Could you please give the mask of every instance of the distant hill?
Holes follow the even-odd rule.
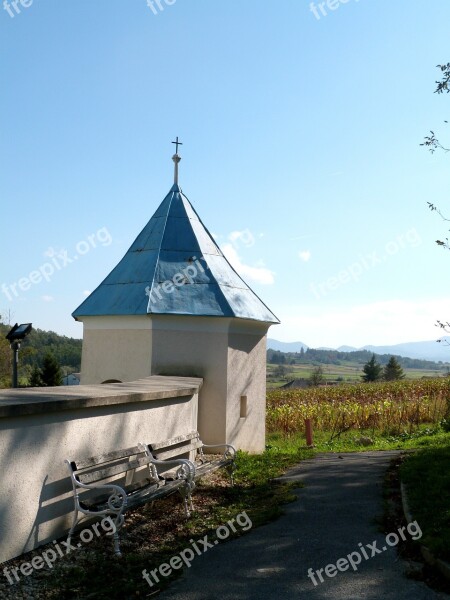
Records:
[[[307,345],[301,342],[282,342],[272,339],[268,338],[267,343],[267,348],[275,350],[282,352],[301,352],[301,347],[304,350],[308,349]]]
[[[436,362],[450,363],[450,346],[444,342],[438,343],[434,340],[432,341],[414,342],[383,346],[367,345],[361,348],[357,348],[350,346],[341,346],[336,350],[339,352],[354,352],[364,350],[381,355],[392,355]],[[284,352],[300,352],[303,346],[303,350],[310,348],[302,342],[282,342],[269,338],[267,341],[267,348]],[[450,337],[444,339],[450,345]]]
[[[450,347],[446,344],[450,342],[450,338],[445,338],[446,342],[437,343],[434,339],[433,341],[415,342],[406,343],[389,346],[380,346],[366,345],[363,349],[380,354],[393,354],[413,358],[435,361],[450,362]]]

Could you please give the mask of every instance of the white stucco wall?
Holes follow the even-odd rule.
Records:
[[[104,316],[83,318],[84,332],[81,378],[81,383],[99,383],[111,379],[126,381],[150,375],[201,377],[204,382],[199,398],[199,411],[198,428],[204,442],[212,444],[227,442],[250,452],[263,452],[265,444],[266,337],[269,324],[244,319],[169,315],[153,315],[149,316]],[[244,419],[240,417],[241,396],[247,395],[247,415]]]
[[[226,436],[227,368],[228,334],[230,319],[209,318],[153,316],[153,325],[152,374],[202,377],[204,381],[199,399],[199,416],[198,429],[205,444],[228,442],[233,443]]]
[[[81,384],[95,384],[114,379],[122,382],[133,381],[151,375],[152,343],[152,323],[151,318],[146,316],[118,317],[84,317],[83,322],[83,342],[81,372]]]
[[[184,434],[197,428],[198,393],[201,379],[150,378],[146,380],[125,384],[89,386],[77,386],[73,388],[46,388],[45,395],[28,390],[10,390],[0,393],[0,467],[1,477],[0,512],[0,563],[65,534],[70,527],[73,503],[69,473],[63,459],[75,460],[134,446],[141,442],[152,443]],[[70,409],[71,403],[78,408]]]
[[[266,335],[267,327],[259,323],[238,321],[231,324],[229,336],[227,380],[227,408],[226,431],[227,439],[232,439],[234,444],[238,447],[253,453],[262,452],[265,448],[266,389]],[[246,407],[246,415],[241,417],[241,401]]]

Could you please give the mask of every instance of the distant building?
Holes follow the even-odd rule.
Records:
[[[79,373],[72,373],[63,377],[62,381],[62,385],[80,385],[81,374]]]
[[[306,379],[295,379],[279,387],[282,389],[302,389],[310,387],[310,382]]]

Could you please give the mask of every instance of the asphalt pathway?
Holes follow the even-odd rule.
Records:
[[[383,515],[382,487],[384,475],[391,459],[397,455],[396,451],[350,454],[323,454],[301,463],[287,473],[282,479],[303,482],[306,486],[298,490],[298,499],[285,507],[285,514],[275,522],[249,531],[241,538],[214,546],[193,561],[192,566],[159,597],[163,600],[276,600],[295,598],[317,600],[447,600],[450,596],[432,590],[423,583],[405,576],[409,564],[398,558],[396,548],[387,546],[385,535],[379,531],[375,520]],[[345,562],[339,563],[343,571],[329,568],[334,577],[329,577],[322,571],[323,584],[315,574],[316,586],[308,575],[309,567],[314,572],[338,561],[355,551],[360,551],[361,562],[354,571],[350,564],[344,572]],[[365,559],[358,544],[362,544],[369,558]],[[149,589],[149,594],[156,590],[156,586]],[[372,542],[376,542],[376,553]]]

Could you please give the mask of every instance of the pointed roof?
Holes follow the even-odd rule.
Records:
[[[175,183],[152,217],[119,263],[106,278],[72,314],[75,319],[85,316],[163,314],[226,317],[234,317],[272,323],[279,323],[278,319],[238,275],[228,262],[179,186]]]

